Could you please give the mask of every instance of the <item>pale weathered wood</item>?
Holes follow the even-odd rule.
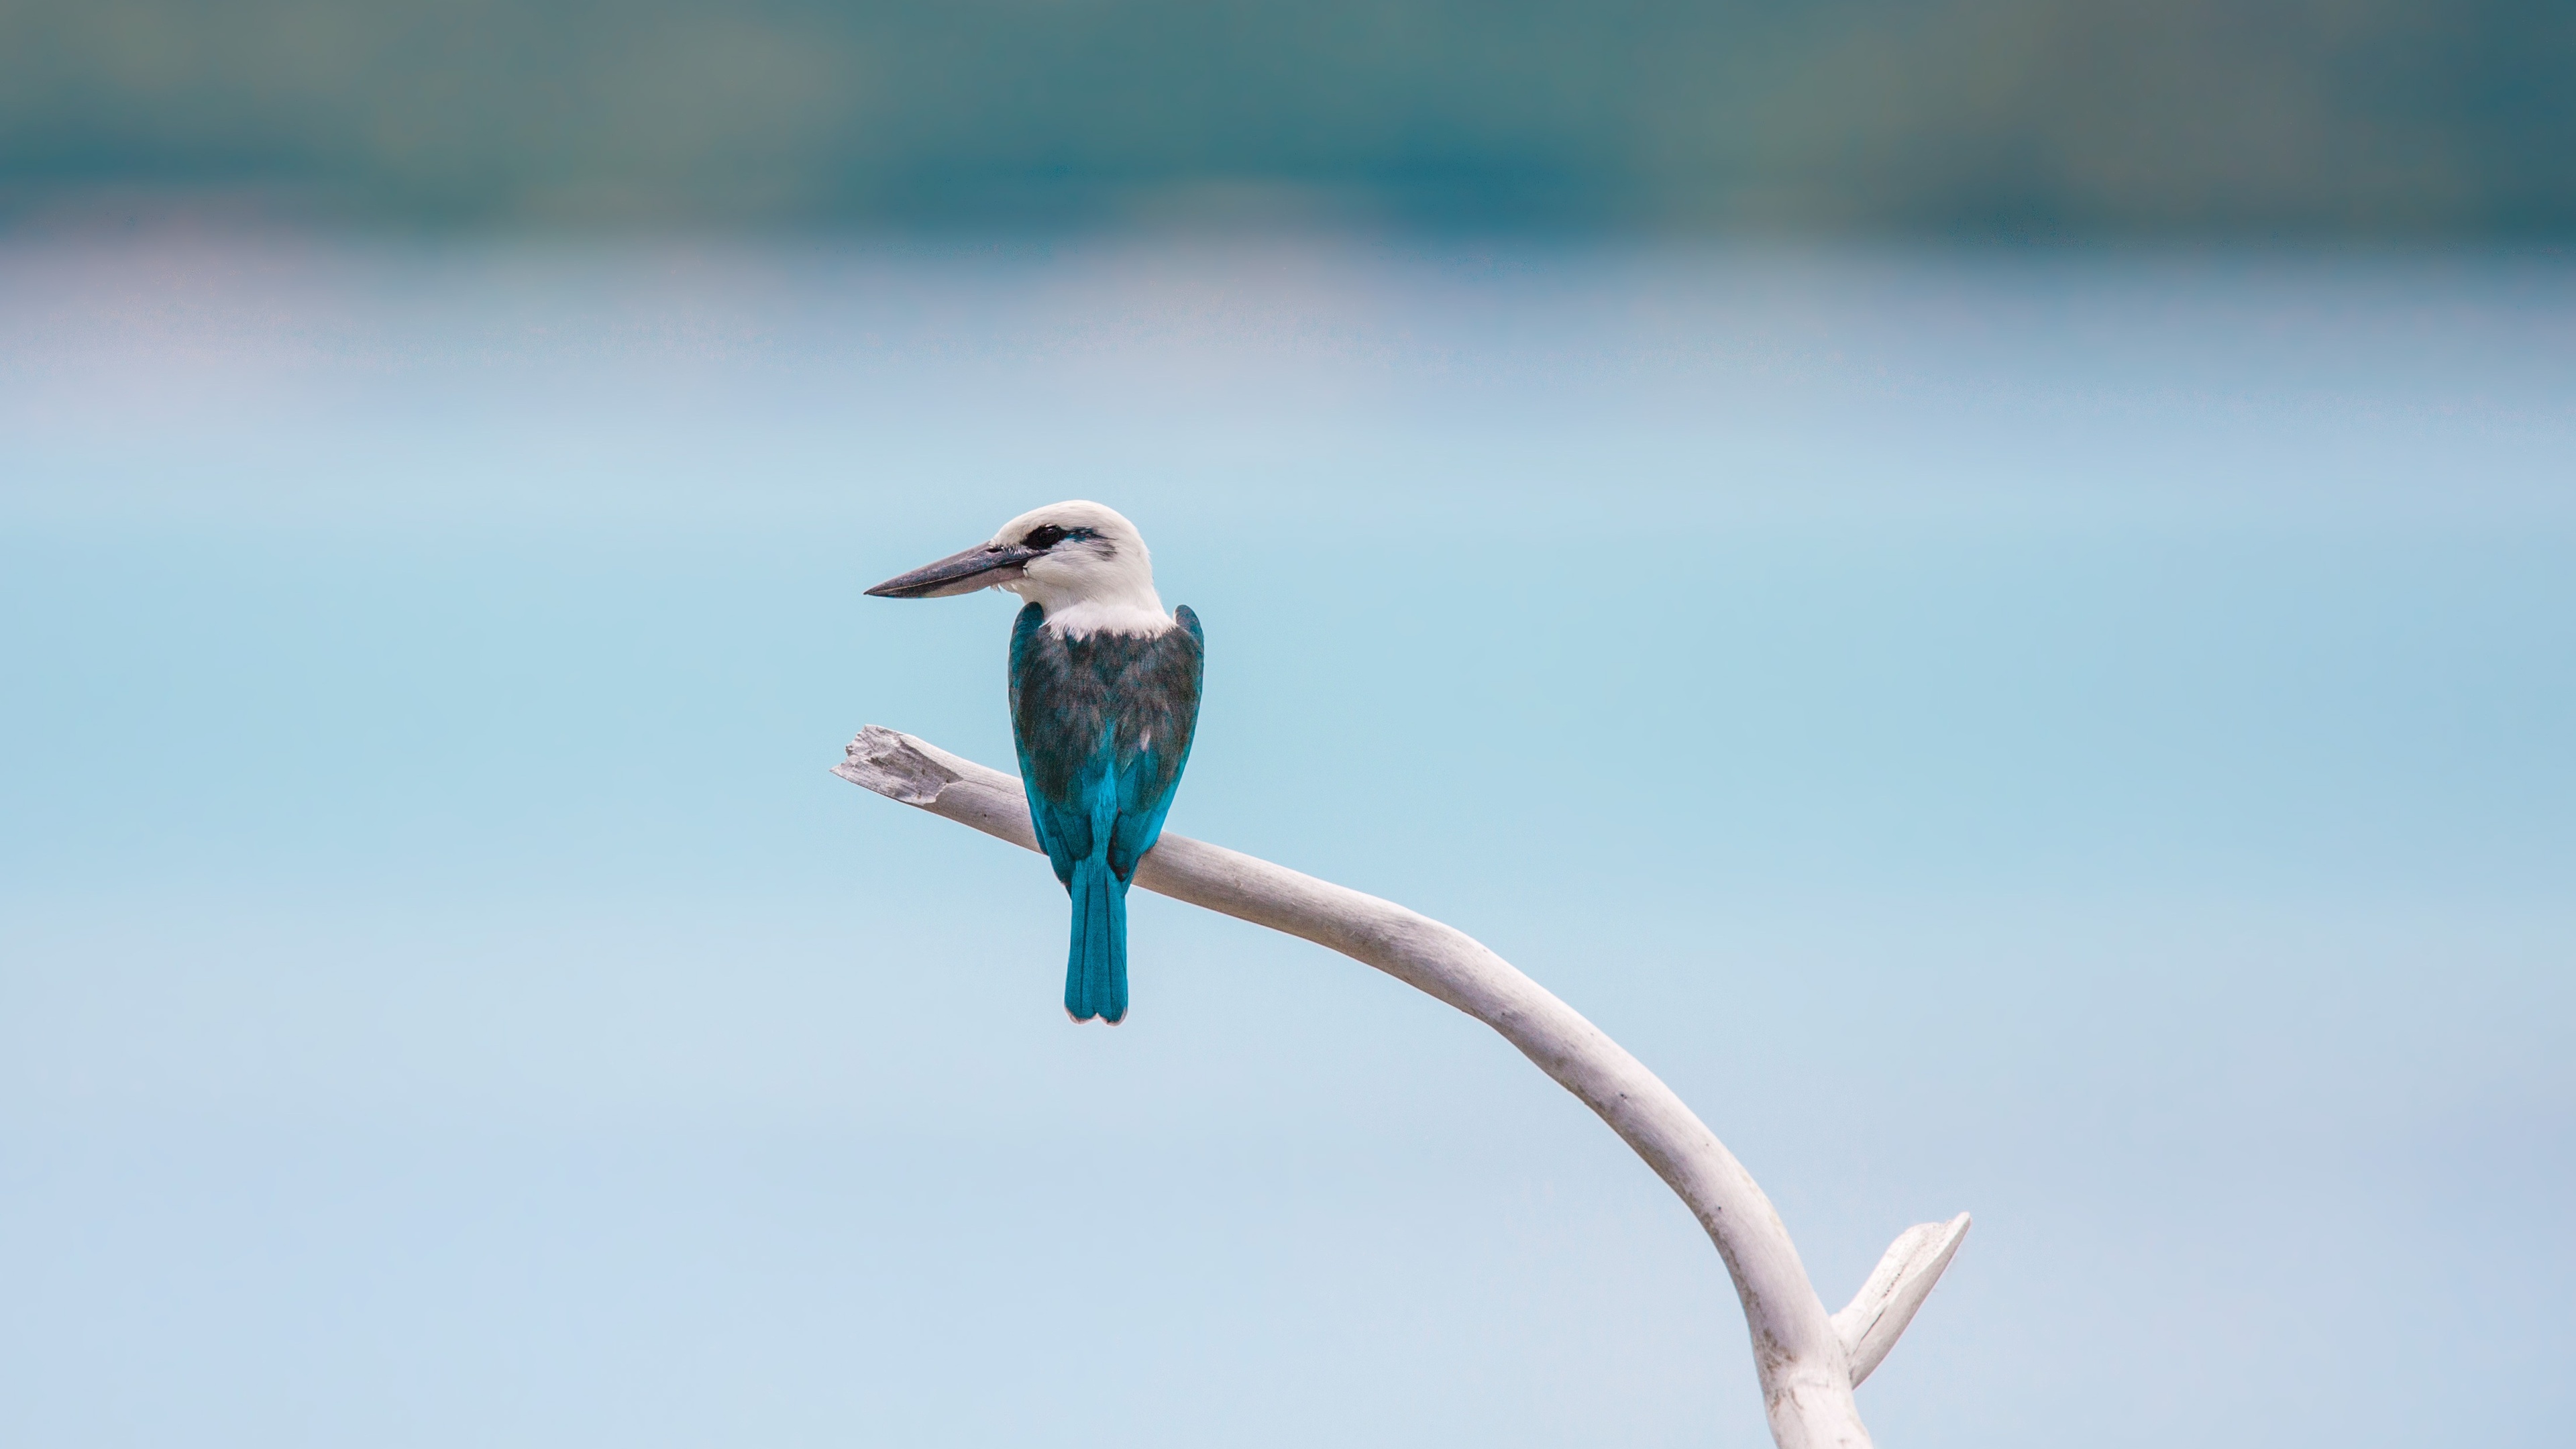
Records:
[[[1917,1224],[1898,1236],[1849,1305],[1834,1315],[1833,1322],[1846,1351],[1855,1388],[1882,1362],[1942,1274],[1970,1226],[1970,1215],[1962,1213],[1945,1223]]]
[[[1747,1320],[1771,1429],[1780,1449],[1865,1449],[1869,1442],[1851,1391],[1886,1355],[1953,1256],[1970,1218],[1918,1225],[1901,1234],[1849,1307],[1829,1317],[1776,1210],[1743,1167],[1670,1089],[1598,1028],[1487,948],[1455,929],[1389,902],[1204,842],[1166,833],[1139,864],[1134,883],[1146,889],[1310,940],[1390,974],[1489,1025],[1603,1118],[1688,1205],[1710,1236],[1734,1280]],[[1020,781],[895,731],[870,725],[853,741],[836,773],[873,791],[1033,850],[1038,849]]]

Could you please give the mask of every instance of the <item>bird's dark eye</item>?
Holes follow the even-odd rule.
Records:
[[[1093,529],[1081,527],[1069,528],[1046,523],[1033,529],[1022,539],[1022,546],[1034,550],[1046,550],[1063,541],[1088,541],[1099,537]]]

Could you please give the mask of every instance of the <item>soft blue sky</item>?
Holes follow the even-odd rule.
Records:
[[[1038,860],[852,790],[824,770],[871,720],[1004,764],[1001,598],[891,605],[858,590],[1058,496],[1126,509],[1210,634],[1210,701],[1173,827],[1391,896],[1480,935],[1670,1079],[1765,1183],[1836,1304],[1904,1224],[1972,1209],[1979,1229],[1862,1406],[1887,1445],[2138,1444],[2550,1444],[2568,1416],[2576,1127],[2576,273],[2505,257],[1705,251],[1195,237],[1014,246],[402,245],[187,232],[0,247],[0,1126],[0,1438],[23,1445],[1762,1444],[1740,1317],[1706,1240],[1609,1133],[1482,1029],[1337,956],[1140,897],[1134,1021],[1112,1033],[1061,1020],[1062,898]]]

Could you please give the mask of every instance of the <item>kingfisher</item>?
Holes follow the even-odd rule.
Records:
[[[1077,500],[1041,507],[1009,521],[988,540],[867,589],[869,596],[911,599],[960,595],[995,587],[1026,599],[1013,627],[1008,660],[1009,700],[1017,757],[1036,835],[1071,900],[1071,935],[1063,1006],[1074,1021],[1121,1022],[1129,1009],[1126,895],[1138,862],[1158,839],[1192,747],[1203,681],[1203,633],[1190,607],[1166,612],[1154,585],[1149,551],[1136,527],[1123,515],[1099,503]]]

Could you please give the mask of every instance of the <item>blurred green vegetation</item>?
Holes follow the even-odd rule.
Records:
[[[2560,234],[2576,228],[2576,4],[2566,0],[1719,0],[946,0],[374,0],[0,0],[0,195],[21,210],[87,194],[204,190],[407,222],[738,222],[1056,220],[1186,211],[1322,208],[1414,221],[1663,227],[1766,227],[2049,235],[2111,232]]]

